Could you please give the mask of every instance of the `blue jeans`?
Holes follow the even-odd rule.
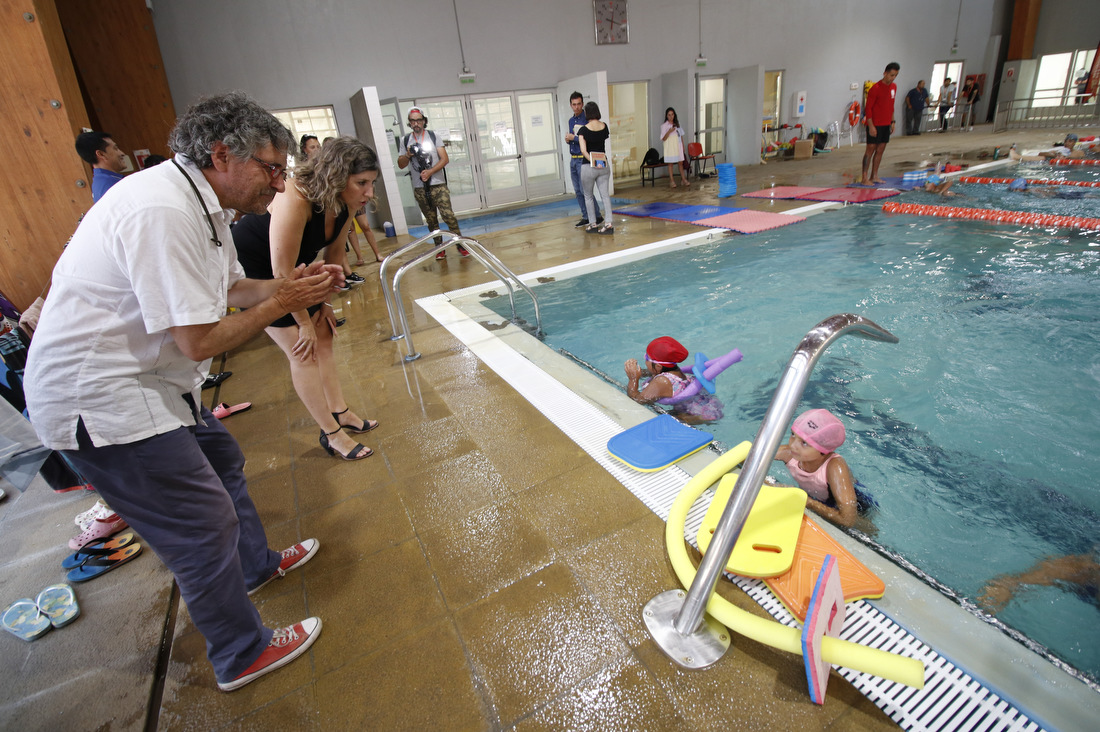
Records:
[[[586,208],[585,196],[581,176],[581,169],[588,164],[583,157],[570,159],[570,170],[572,185],[576,195],[582,218],[589,221],[591,223],[595,223],[602,215],[597,201],[596,204],[596,219],[590,219]]]
[[[96,487],[98,493],[141,537],[173,573],[192,620],[207,642],[207,654],[219,683],[232,680],[250,666],[269,644],[274,631],[266,628],[246,591],[270,577],[278,567],[282,556],[270,549],[256,508],[248,494],[244,473],[244,456],[234,438],[205,407],[201,411],[207,426],[184,427],[129,444],[94,447],[81,421],[77,432],[79,449],[64,453]]]

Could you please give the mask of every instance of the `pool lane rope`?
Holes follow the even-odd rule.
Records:
[[[1057,166],[1095,165],[1100,165],[1100,159],[1090,158],[1091,159],[1068,158],[1056,158],[1049,160],[1049,164]]]
[[[1074,181],[1043,179],[1025,179],[1029,185],[1052,185],[1082,187],[1100,187],[1100,182],[1094,181]],[[965,176],[958,179],[960,183],[987,184],[1009,184],[1018,178],[1006,178],[984,177]]]
[[[688,554],[684,539],[687,516],[695,501],[711,486],[745,460],[752,444],[746,440],[717,458],[688,482],[672,504],[666,524],[666,546],[673,569],[684,587],[690,587],[697,571]],[[820,640],[821,661],[883,678],[919,689],[924,687],[925,666],[919,659],[891,653],[826,635]],[[729,629],[777,649],[799,655],[803,654],[801,630],[746,612],[714,592],[706,605],[706,612]]]
[[[940,206],[893,202],[886,202],[881,209],[886,213],[896,213],[988,221],[1000,223],[1018,224],[1086,230],[1100,230],[1100,219],[1059,215],[948,206]]]

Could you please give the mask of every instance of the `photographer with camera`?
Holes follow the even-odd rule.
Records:
[[[438,229],[437,210],[451,232],[460,236],[458,223],[453,211],[444,169],[449,161],[445,146],[439,143],[434,133],[426,129],[428,121],[420,107],[410,107],[408,115],[408,124],[412,131],[399,141],[398,166],[402,169],[410,167],[414,195],[430,230]],[[469,256],[469,251],[457,244],[458,253],[464,257]],[[440,250],[436,256],[437,261],[446,259],[446,250]],[[442,237],[435,237],[436,246],[442,245]]]

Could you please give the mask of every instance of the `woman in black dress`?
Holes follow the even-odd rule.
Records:
[[[379,173],[378,157],[372,149],[352,137],[342,137],[325,144],[320,152],[300,165],[284,191],[276,195],[265,215],[246,215],[232,228],[239,259],[248,277],[262,279],[287,276],[299,263],[312,262],[322,250],[327,263],[340,263],[350,224],[349,214],[366,205],[373,196],[374,183]],[[376,421],[360,418],[347,405],[340,384],[332,346],[336,320],[331,305],[326,303],[279,318],[264,330],[287,355],[296,392],[320,428],[320,443],[325,450],[348,461],[367,458],[374,452],[343,432],[364,433],[378,426]]]

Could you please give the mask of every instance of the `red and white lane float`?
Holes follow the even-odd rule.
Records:
[[[1100,182],[1096,181],[1074,181],[1043,179],[1025,179],[1029,185],[1052,185],[1082,187],[1100,187]],[[957,179],[962,183],[985,184],[1008,184],[1013,182],[1017,178],[976,177],[974,176],[964,176]]]
[[[882,210],[887,213],[896,213],[988,221],[1001,223],[1100,231],[1100,219],[1060,215],[946,206],[925,205],[894,202],[883,203]]]

